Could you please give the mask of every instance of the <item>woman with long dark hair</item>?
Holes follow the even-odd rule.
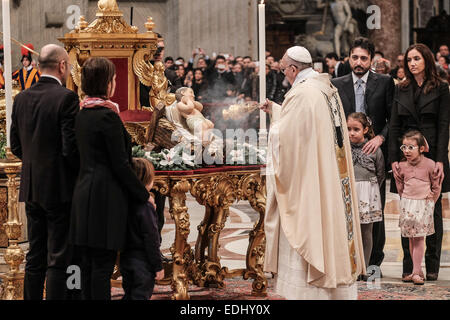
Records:
[[[118,251],[122,250],[125,246],[127,219],[130,201],[135,204],[144,203],[149,200],[149,193],[133,171],[131,164],[131,139],[124,126],[119,116],[119,106],[110,100],[115,91],[116,81],[115,65],[107,58],[90,58],[84,63],[81,74],[82,84],[82,89],[87,96],[81,103],[81,109],[76,118],[75,128],[77,144],[80,154],[80,170],[74,192],[71,218],[70,239],[71,243],[79,248],[81,253],[82,298],[88,300],[109,300],[111,296],[110,280],[114,269]]]
[[[439,78],[432,52],[425,44],[414,44],[408,48],[405,54],[404,67],[406,78],[396,86],[390,122],[389,141],[389,156],[393,171],[394,177],[398,179],[400,175],[399,161],[401,160],[400,141],[402,135],[409,130],[414,129],[422,133],[429,145],[429,152],[424,155],[436,162],[433,174],[439,177],[442,187],[442,192],[450,192],[448,147],[449,139],[449,86]],[[426,250],[425,257],[427,277],[428,281],[437,280],[439,271],[443,229],[441,195],[435,205],[434,216],[435,234],[426,238]],[[402,279],[406,282],[412,272],[413,265],[410,254],[408,238],[402,238],[402,245],[404,253]],[[391,183],[391,191],[396,192],[395,183]]]

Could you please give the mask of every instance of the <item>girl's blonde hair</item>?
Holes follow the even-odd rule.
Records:
[[[350,114],[347,118],[347,120],[351,118],[352,119],[357,121],[361,123],[364,129],[368,128],[368,130],[364,137],[370,140],[375,137],[375,135],[372,127],[372,123],[369,117],[368,117],[363,113],[359,112],[355,112]]]

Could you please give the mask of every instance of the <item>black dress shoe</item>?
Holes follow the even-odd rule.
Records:
[[[426,280],[429,281],[436,281],[438,278],[438,273],[427,273],[426,276]]]

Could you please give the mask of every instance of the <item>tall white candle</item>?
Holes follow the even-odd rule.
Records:
[[[2,0],[3,41],[4,47],[4,71],[5,87],[6,109],[6,122],[7,142],[7,146],[10,147],[10,128],[11,124],[12,104],[12,71],[11,48],[10,21],[10,0]]]
[[[259,83],[260,103],[264,103],[266,99],[266,52],[266,38],[265,25],[265,5],[263,0],[258,6],[258,15],[259,21],[258,25],[259,35]],[[266,133],[266,113],[261,110],[260,113],[260,134],[265,135]]]

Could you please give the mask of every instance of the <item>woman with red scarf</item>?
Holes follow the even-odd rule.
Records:
[[[112,275],[118,251],[124,249],[129,202],[144,203],[149,200],[149,193],[137,177],[131,167],[131,138],[124,127],[119,115],[119,106],[108,99],[114,95],[116,84],[116,75],[114,63],[105,58],[89,58],[84,64],[82,70],[82,89],[87,96],[80,104],[81,109],[76,118],[75,128],[77,143],[80,154],[80,170],[74,193],[71,220],[70,241],[78,248],[81,255],[82,289],[82,298],[89,300],[103,300],[111,298],[110,279]]]

